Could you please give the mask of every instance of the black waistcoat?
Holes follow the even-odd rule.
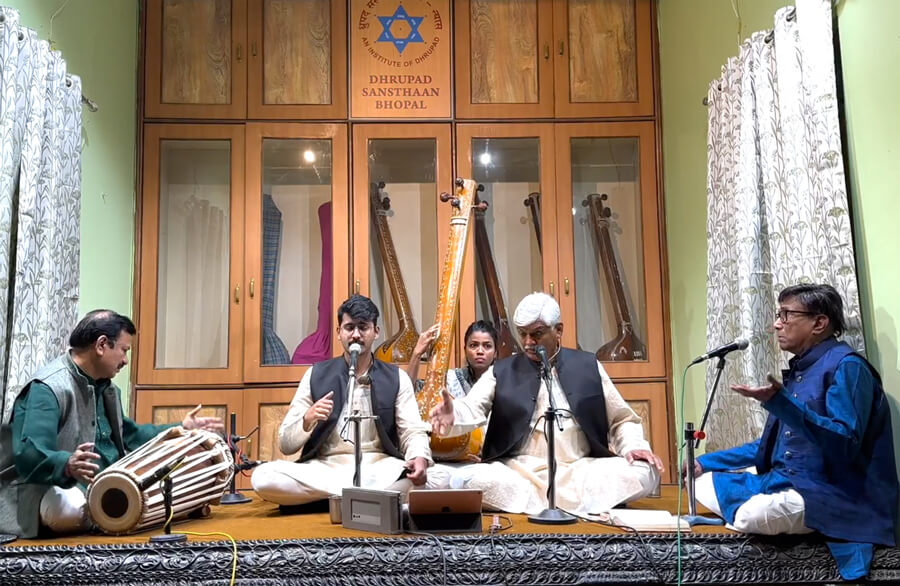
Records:
[[[349,367],[342,355],[333,359],[316,364],[313,368],[310,383],[312,398],[314,402],[322,398],[329,392],[334,391],[332,412],[326,421],[318,424],[305,444],[299,461],[304,461],[314,458],[326,438],[337,424],[345,401],[345,396],[349,375]],[[375,422],[378,435],[385,453],[400,459],[404,459],[398,448],[399,442],[395,419],[396,400],[399,388],[399,370],[397,366],[374,360],[368,373],[371,378],[372,413],[378,417]]]
[[[482,455],[484,462],[515,456],[530,430],[530,422],[535,408],[540,382],[540,365],[522,353],[495,363],[496,389]],[[607,457],[613,455],[608,448],[608,424],[601,377],[598,371],[596,359],[591,353],[562,348],[557,356],[556,365],[557,373],[575,419],[588,439],[591,457]]]

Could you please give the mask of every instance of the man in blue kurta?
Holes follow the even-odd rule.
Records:
[[[856,579],[866,575],[873,556],[874,544],[894,546],[897,517],[898,486],[889,409],[879,374],[864,358],[836,338],[844,331],[843,302],[834,287],[814,284],[789,286],[780,293],[774,326],[780,348],[795,355],[782,373],[783,383],[769,374],[767,386],[731,385],[734,391],[759,401],[769,414],[761,439],[737,447],[700,456],[696,461],[697,499],[741,531],[766,534],[819,532],[826,537],[843,579]]]
[[[16,398],[11,424],[3,426],[0,459],[0,533],[10,533],[23,537],[36,537],[42,528],[58,534],[88,529],[91,524],[84,493],[96,474],[172,425],[137,424],[122,414],[121,391],[111,380],[127,363],[127,356],[136,328],[129,318],[109,310],[96,310],[87,314],[76,326],[70,336],[68,351],[38,371]],[[221,418],[196,416],[199,406],[186,415],[181,425],[186,429],[202,428],[214,431],[224,431]]]

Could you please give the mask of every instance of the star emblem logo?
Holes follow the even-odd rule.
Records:
[[[402,4],[399,4],[391,16],[377,16],[383,27],[381,35],[376,40],[376,42],[387,42],[392,43],[401,55],[409,43],[425,43],[418,29],[425,17],[415,17],[408,15]],[[403,22],[407,23],[410,29],[408,35],[404,38],[396,37],[391,30],[395,22]]]

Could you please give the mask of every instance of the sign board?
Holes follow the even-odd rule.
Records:
[[[351,0],[350,24],[351,64],[351,118],[449,118],[451,114],[451,20],[449,0]]]

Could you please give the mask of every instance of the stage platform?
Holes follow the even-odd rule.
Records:
[[[511,527],[500,532],[490,533],[491,516],[484,517],[484,533],[459,536],[381,535],[344,529],[330,523],[327,513],[281,515],[277,507],[255,499],[248,504],[214,507],[212,517],[176,524],[174,531],[227,532],[237,540],[237,585],[309,584],[376,585],[601,584],[645,583],[672,584],[677,582],[677,546],[675,533],[635,534],[587,522],[558,526],[533,525],[523,515],[506,515]],[[187,543],[176,545],[148,544],[148,537],[160,531],[151,531],[124,537],[92,535],[45,540],[22,540],[0,547],[0,581],[1,585],[162,584],[227,585],[230,581],[233,553],[231,542],[221,536],[190,536]],[[837,570],[821,538],[759,538],[718,528],[702,527],[681,535],[683,583],[700,584],[815,584],[840,582]],[[869,582],[900,584],[900,549],[882,549],[877,551]],[[632,508],[676,510],[676,487],[664,487],[661,498],[638,501]]]

